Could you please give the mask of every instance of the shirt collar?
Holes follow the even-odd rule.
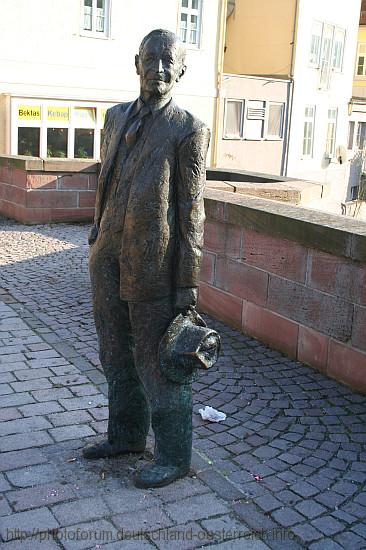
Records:
[[[140,112],[140,110],[144,107],[148,107],[150,110],[153,116],[159,112],[171,102],[172,98],[164,99],[155,103],[145,103],[141,97],[141,95],[137,100],[136,110],[136,114]]]

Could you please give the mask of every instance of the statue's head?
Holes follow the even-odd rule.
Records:
[[[170,96],[174,84],[179,81],[186,71],[185,58],[185,48],[177,36],[168,30],[156,29],[143,38],[139,50],[139,54],[135,56],[135,64],[137,73],[140,77],[140,83],[141,93],[148,99],[158,99]]]

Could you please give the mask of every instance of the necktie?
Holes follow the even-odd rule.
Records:
[[[134,146],[137,140],[140,129],[141,130],[143,123],[143,119],[151,112],[149,108],[145,104],[137,114],[137,118],[133,121],[125,133],[125,137],[128,148]]]

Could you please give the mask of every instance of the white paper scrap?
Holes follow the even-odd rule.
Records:
[[[207,420],[213,422],[219,422],[226,419],[226,414],[213,408],[209,406],[205,406],[204,409],[199,409],[199,411],[198,411],[201,416],[203,420]]]

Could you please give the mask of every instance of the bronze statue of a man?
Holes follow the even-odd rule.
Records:
[[[167,328],[176,316],[195,307],[203,240],[205,163],[209,140],[209,129],[190,113],[178,107],[171,98],[172,88],[185,73],[185,50],[175,34],[159,29],[151,32],[142,41],[135,63],[140,80],[140,97],[133,102],[118,104],[107,111],[101,157],[102,163],[97,192],[95,222],[90,235],[90,266],[95,322],[99,340],[101,362],[108,383],[109,411],[108,438],[100,443],[84,448],[83,453],[86,458],[98,458],[143,451],[151,418],[155,439],[155,462],[137,473],[134,480],[137,487],[156,487],[165,485],[187,473],[190,467],[192,438],[192,393],[190,380],[177,384],[166,377],[160,367],[158,353],[159,344]]]

